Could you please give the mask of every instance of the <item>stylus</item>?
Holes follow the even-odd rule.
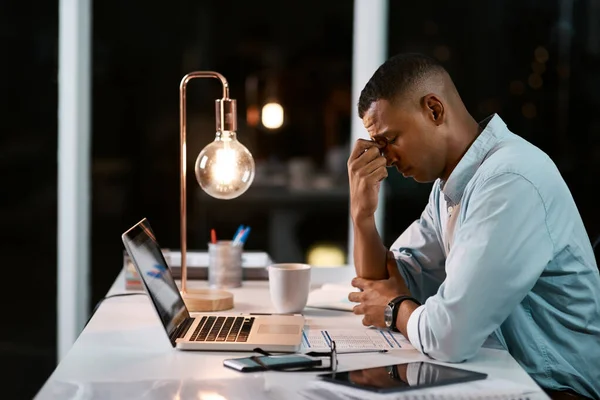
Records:
[[[361,349],[359,350],[343,350],[337,351],[337,354],[350,354],[369,353],[385,353],[389,350],[385,349]],[[308,352],[303,354],[311,356],[323,356],[324,353],[320,352]]]
[[[385,353],[389,351],[386,349],[361,349],[359,350],[341,350],[337,351],[337,354],[349,354],[368,353]]]

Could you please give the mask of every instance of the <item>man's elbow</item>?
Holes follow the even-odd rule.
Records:
[[[481,346],[476,346],[468,340],[446,340],[448,339],[439,341],[437,346],[433,346],[426,354],[433,359],[444,362],[455,363],[460,363],[468,360],[475,356]]]

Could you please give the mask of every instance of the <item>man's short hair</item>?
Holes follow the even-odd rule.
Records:
[[[445,68],[434,58],[420,53],[401,53],[390,58],[379,67],[367,83],[361,92],[358,104],[358,113],[361,120],[373,102],[380,100],[386,100],[391,102],[408,91],[416,86],[432,74],[446,72]]]

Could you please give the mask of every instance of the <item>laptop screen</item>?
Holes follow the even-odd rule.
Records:
[[[157,241],[148,221],[145,218],[122,235],[122,239],[126,249],[135,266],[169,337],[179,324],[189,316],[189,314]]]

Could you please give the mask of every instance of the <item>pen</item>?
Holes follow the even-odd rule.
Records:
[[[282,314],[276,313],[249,313],[249,315],[256,315],[261,316],[259,315],[268,316],[274,315],[279,316],[300,316],[303,314],[295,313],[280,313]]]
[[[343,350],[337,351],[338,356],[339,355],[344,354],[350,354],[371,353],[386,353],[389,351],[386,349],[359,349],[355,350]],[[320,356],[324,353],[316,351],[311,351],[313,352],[308,352],[303,354],[310,356]]]
[[[386,353],[389,351],[386,349],[358,349],[356,350],[341,350],[337,351],[337,354],[350,354],[369,353]]]
[[[248,228],[243,228],[236,236],[235,240],[234,238],[232,245],[233,244],[234,246],[242,244],[242,238],[245,232]]]
[[[251,229],[250,227],[245,227],[245,228],[239,240],[239,241],[242,245],[245,244],[246,241]]]
[[[211,229],[211,243],[215,244],[216,243],[217,243],[216,233],[215,229]]]
[[[242,223],[237,229],[233,237],[233,241],[234,241],[239,238],[238,237],[244,228],[244,226]]]

